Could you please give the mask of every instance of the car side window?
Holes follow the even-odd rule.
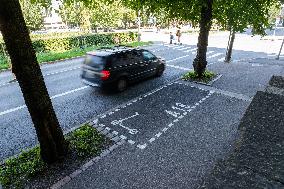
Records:
[[[133,54],[135,58],[135,62],[142,62],[143,60],[143,56],[140,50],[135,50],[134,49]]]
[[[156,58],[153,54],[148,51],[142,51],[144,61],[149,61],[157,59]]]
[[[128,60],[128,58],[126,54],[127,53],[121,52],[123,53],[119,53],[114,56],[113,61],[113,62],[115,66],[119,66],[127,64]]]

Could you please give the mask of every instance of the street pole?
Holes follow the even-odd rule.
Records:
[[[282,41],[281,47],[278,54],[276,58],[276,60],[279,60],[280,55],[283,47],[284,41],[284,37]]]

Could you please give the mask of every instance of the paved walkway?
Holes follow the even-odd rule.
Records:
[[[178,80],[163,86],[105,113],[98,118],[97,124],[120,136],[125,142],[120,146],[67,183],[63,188],[199,188],[204,187],[216,165],[222,160],[230,157],[235,147],[235,141],[239,139],[240,133],[238,129],[239,123],[256,92],[264,89],[272,75],[284,75],[284,64],[270,65],[268,60],[260,63],[238,62],[230,64],[221,63],[210,65],[210,69],[222,74],[222,77],[209,87]]]
[[[284,133],[283,129],[284,125],[284,77],[274,77],[269,82],[270,86],[268,86],[265,92],[258,92],[254,97],[241,122],[239,127],[241,135],[237,141],[237,144],[233,153],[228,158],[223,161],[218,162],[208,179],[206,179],[203,188],[268,188],[284,188],[284,148],[283,144],[284,140]]]

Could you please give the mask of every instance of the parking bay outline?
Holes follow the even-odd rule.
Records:
[[[179,121],[185,117],[185,116],[213,94],[213,91],[206,90],[195,86],[188,86],[183,83],[176,81],[163,86],[148,93],[136,98],[130,102],[127,103],[114,110],[100,116],[98,122],[109,116],[118,112],[127,107],[132,105],[153,94],[172,85],[182,85],[188,87],[194,88],[199,90],[209,92],[203,95],[207,96],[203,98],[201,94],[201,99],[195,100],[192,106],[179,102],[175,102],[167,108],[165,108],[163,113],[170,115],[172,118],[171,122],[157,129],[161,131],[153,135],[153,138],[148,138],[149,136],[140,139],[147,142],[143,143],[137,144],[137,142],[131,139],[130,140],[131,136],[120,135],[121,138],[125,140],[128,139],[128,143],[132,145],[136,144],[136,148],[142,149],[146,148],[148,144],[153,142],[157,139],[170,128],[176,124]],[[138,134],[140,130],[133,128],[129,127],[123,122],[134,118],[138,118],[140,115],[139,111],[135,110],[134,113],[130,113],[124,116],[120,116],[119,118],[115,118],[115,120],[109,121],[109,127],[105,127],[107,128],[111,127],[112,132],[118,134],[116,126],[124,127],[132,136]],[[104,127],[104,124],[99,124],[99,126]],[[135,131],[131,134],[130,131]]]

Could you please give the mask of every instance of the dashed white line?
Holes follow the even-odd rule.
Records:
[[[183,51],[186,53],[194,51],[198,50],[196,49],[198,48],[194,48],[186,51]]]
[[[158,137],[156,138],[158,138],[163,134],[160,132],[154,136]]]
[[[222,55],[224,53],[217,53],[208,57],[206,58],[208,59],[216,57]]]
[[[136,146],[141,149],[145,149],[147,146],[146,142],[145,144],[141,145],[140,144],[138,145]]]
[[[190,47],[184,47],[186,48],[181,48],[176,50],[182,51],[187,49],[188,50],[192,48]]]
[[[126,136],[122,135],[120,135],[120,138],[124,140],[128,139],[127,138]]]
[[[178,49],[186,47],[182,45],[181,46],[177,46],[172,48],[173,49]]]
[[[170,62],[184,58],[191,56],[189,55],[184,55],[186,56],[182,56],[174,59],[168,60],[165,62]]]
[[[151,143],[155,141],[155,138],[152,138],[148,141]]]
[[[218,59],[218,62],[222,62],[226,60],[225,59],[223,56],[222,58]]]
[[[173,120],[173,122],[178,122],[179,120],[180,119],[177,119]]]
[[[164,132],[165,132],[169,129],[166,127],[161,130]]]
[[[1,112],[0,111],[0,116],[10,113],[15,111],[20,110],[27,107],[25,106],[27,105],[24,105],[14,108]]]
[[[128,143],[132,144],[131,145],[135,144],[135,141],[131,140],[128,140]]]
[[[194,70],[193,69],[182,67],[168,64],[165,66],[170,67],[183,70],[188,71]]]
[[[53,99],[64,96],[69,94],[74,93],[78,91],[79,91],[89,88],[89,86],[86,86],[82,87],[72,90],[59,94],[52,96],[51,99]]]

